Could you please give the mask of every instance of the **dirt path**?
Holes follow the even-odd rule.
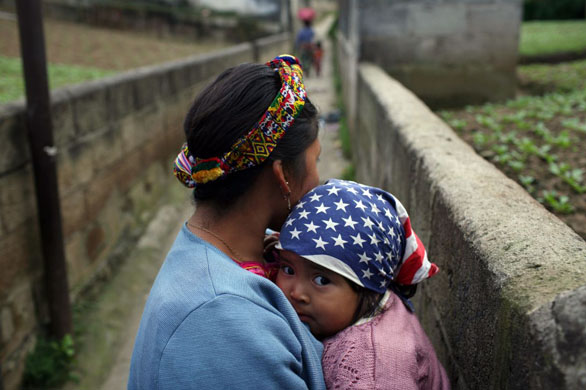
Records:
[[[332,58],[332,46],[327,36],[330,27],[334,20],[334,16],[330,15],[315,26],[316,39],[322,42],[324,49],[324,56],[322,60],[322,76],[316,76],[314,71],[304,80],[309,97],[318,108],[322,117],[324,117],[329,113],[337,110],[336,103],[336,97],[334,89],[334,80]],[[318,166],[318,171],[322,181],[331,178],[339,178],[348,163],[343,157],[338,134],[339,123],[325,123],[321,130],[320,139],[322,146],[322,152]]]

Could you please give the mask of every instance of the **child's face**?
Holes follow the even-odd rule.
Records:
[[[331,336],[350,325],[358,306],[358,295],[343,277],[312,262],[304,259],[295,253],[288,251],[279,251],[280,267],[277,277],[276,283],[282,290],[298,314],[302,322],[308,324],[312,333],[319,339]]]

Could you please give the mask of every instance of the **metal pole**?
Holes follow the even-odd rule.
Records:
[[[26,90],[26,124],[29,144],[33,166],[41,239],[50,321],[50,334],[59,339],[72,332],[72,320],[64,250],[55,155],[56,151],[53,140],[43,27],[40,0],[16,0],[23,67]]]

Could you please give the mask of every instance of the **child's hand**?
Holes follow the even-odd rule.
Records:
[[[266,262],[275,262],[276,260],[274,255],[275,251],[275,247],[279,239],[279,232],[275,232],[267,235],[266,234],[263,242],[264,248],[263,253],[263,257]]]

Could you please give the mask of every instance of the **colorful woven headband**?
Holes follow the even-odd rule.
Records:
[[[278,71],[282,82],[282,86],[279,92],[267,110],[260,119],[247,134],[238,139],[223,156],[203,159],[192,156],[185,143],[174,164],[174,175],[186,186],[190,188],[215,180],[230,173],[246,169],[261,164],[272,153],[278,142],[293,124],[295,119],[303,109],[307,97],[303,83],[303,71],[297,58],[291,55],[280,55],[265,64]]]

